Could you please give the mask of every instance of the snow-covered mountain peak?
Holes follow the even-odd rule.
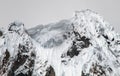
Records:
[[[54,23],[46,25],[43,25],[37,26],[28,30],[25,29],[23,23],[15,22],[11,23],[8,29],[6,30],[0,30],[0,75],[3,76],[120,76],[120,72],[119,74],[120,68],[120,35],[115,33],[112,26],[108,23],[98,14],[97,13],[87,9],[87,10],[80,11],[76,11],[75,16],[69,19],[59,21],[59,22]]]
[[[84,22],[82,21],[88,22],[92,22],[94,20],[98,20],[96,21],[102,22],[103,20],[102,16],[101,16],[97,13],[91,10],[87,9],[85,10],[79,11],[75,11],[74,20],[78,20],[79,23]]]
[[[97,13],[88,9],[86,10],[81,11],[77,11],[76,10],[75,15],[72,20],[71,22],[73,23],[74,27],[75,30],[80,31],[78,32],[82,34],[81,35],[83,34],[86,35],[84,34],[89,35],[89,37],[91,36],[95,36],[103,34],[107,34],[110,30],[113,34],[114,29],[109,23],[104,20],[102,16],[101,16]]]
[[[8,26],[8,31],[13,31],[17,33],[22,34],[24,32],[25,32],[24,24],[22,22],[16,21],[12,23]]]

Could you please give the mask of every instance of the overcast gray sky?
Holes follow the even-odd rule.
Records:
[[[10,23],[16,20],[18,20],[24,23],[27,29],[28,28],[33,27],[39,24],[47,24],[49,23],[58,21],[62,19],[66,19],[71,18],[76,10],[89,9],[93,10],[97,12],[104,17],[104,19],[108,22],[116,28],[114,29],[120,33],[120,25],[119,27],[120,21],[120,0],[0,0],[0,26],[6,26]]]

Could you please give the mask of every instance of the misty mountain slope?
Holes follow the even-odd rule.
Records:
[[[10,25],[6,30],[1,29],[0,32],[0,75],[3,76],[120,76],[120,72],[119,74],[120,68],[120,35],[115,32],[112,26],[108,23],[98,14],[97,13],[90,10],[85,10],[81,11],[77,11],[75,12],[75,16],[70,19],[66,20],[62,20],[58,22],[46,25],[40,25],[33,28],[27,30],[25,29],[23,24],[21,23],[15,22],[11,24]]]
[[[29,35],[43,46],[46,47],[50,47],[57,46],[62,43],[64,39],[63,38],[62,36],[61,38],[62,34],[69,32],[67,31],[72,31],[73,29],[72,25],[71,27],[70,25],[71,25],[70,21],[66,20],[63,20],[57,23],[51,24],[49,24],[44,26],[42,25],[36,26],[36,27],[29,30],[28,31]],[[56,41],[53,41],[56,43],[52,44],[48,44],[54,42],[51,40],[55,40],[54,37],[55,39],[56,37]]]

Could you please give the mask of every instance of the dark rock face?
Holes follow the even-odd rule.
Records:
[[[106,76],[105,69],[103,66],[99,65],[96,63],[92,65],[89,71],[89,73],[84,73],[82,70],[82,75],[80,76],[92,76],[90,75],[95,76]],[[109,69],[112,71],[112,69],[110,67]]]
[[[52,66],[50,66],[47,70],[47,72],[45,76],[55,76],[55,72]]]
[[[23,65],[28,57],[29,56],[23,56],[19,54],[21,53],[18,53],[18,57],[17,58],[12,65],[11,69],[13,70],[11,71],[10,71],[8,75],[10,76],[14,75],[14,73],[19,67]]]
[[[77,47],[76,44],[75,46],[76,42],[73,42],[73,44],[71,48],[70,48],[68,52],[67,50],[67,56],[70,56],[71,58],[78,55],[80,51],[76,49],[78,48]]]
[[[8,62],[10,55],[7,49],[6,50],[5,55],[2,62],[3,62],[2,65],[3,66]]]
[[[7,73],[7,76],[32,76],[32,74],[34,67],[34,63],[35,59],[34,61],[36,55],[35,54],[32,50],[30,53],[30,55],[26,53],[29,53],[30,49],[25,49],[28,47],[24,45],[22,45],[20,44],[18,48],[19,49],[17,55],[16,54],[15,58],[11,58],[10,55],[9,50],[6,49],[5,54],[4,52],[4,57],[2,59],[2,64],[0,66],[0,73],[1,75],[5,73]],[[19,68],[22,67],[22,69]],[[26,72],[23,72],[24,71]]]
[[[93,75],[102,76],[106,76],[106,74],[104,69],[100,64],[99,66],[96,62],[96,64],[93,64],[90,70],[90,73]]]
[[[82,36],[77,32],[74,31],[73,33],[75,36],[75,41],[74,39],[73,43],[71,47],[67,52],[67,56],[70,56],[71,58],[75,56],[78,56],[80,51],[85,48],[90,47],[88,46],[92,43],[90,43],[90,39],[85,37],[85,36],[80,37]]]
[[[32,75],[28,75],[26,74],[21,73],[15,76],[30,76]]]
[[[89,74],[85,74],[82,70],[82,72],[81,76],[91,76]]]
[[[8,50],[6,49],[5,53],[4,54],[3,60],[2,61],[2,65],[0,65],[0,74],[3,73],[5,73],[9,64],[8,64],[10,56],[10,54]]]
[[[3,34],[2,30],[1,32],[0,30],[0,36],[4,35]]]
[[[90,39],[85,37],[86,36],[82,36],[81,38],[81,36],[78,32],[74,31],[72,33],[75,37],[73,38],[75,38],[72,43],[71,47],[69,48],[67,52],[61,55],[61,58],[63,58],[63,60],[60,62],[66,65],[71,59],[72,58],[75,56],[78,56],[82,50],[83,49],[89,47],[89,46],[91,43],[90,44]],[[65,57],[70,57],[70,59],[66,60],[64,60],[64,58],[67,58]]]
[[[29,57],[29,55],[25,55],[22,53],[27,53],[30,51],[28,49],[24,49],[27,47],[23,45],[19,45],[19,50],[17,56],[16,54],[16,58],[13,63],[11,67],[11,70],[9,71],[8,76],[28,76],[32,76],[33,66],[34,68],[34,59],[32,58],[35,58],[35,55],[32,51]],[[23,66],[23,69],[22,67],[23,70],[28,69],[28,71],[26,73],[22,73],[22,69],[21,71],[20,69],[21,72],[16,75],[15,74],[15,72],[18,68],[19,70],[19,66],[20,67]]]
[[[81,50],[78,48],[83,48],[81,49],[89,47],[90,43],[89,41],[90,39],[85,37],[85,36],[84,36],[79,39],[75,39],[77,40],[73,41],[73,43],[72,47],[68,50],[67,55],[68,56],[72,57],[71,58],[75,56],[79,56],[78,55]]]

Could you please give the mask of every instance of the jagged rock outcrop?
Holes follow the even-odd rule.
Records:
[[[11,24],[10,25],[6,31],[3,35],[2,40],[4,40],[3,44],[1,45],[0,52],[1,53],[0,58],[0,75],[3,76],[32,76],[32,72],[34,68],[35,50],[31,40],[30,39],[30,38],[25,31],[25,30],[22,23],[19,23],[15,22]]]

